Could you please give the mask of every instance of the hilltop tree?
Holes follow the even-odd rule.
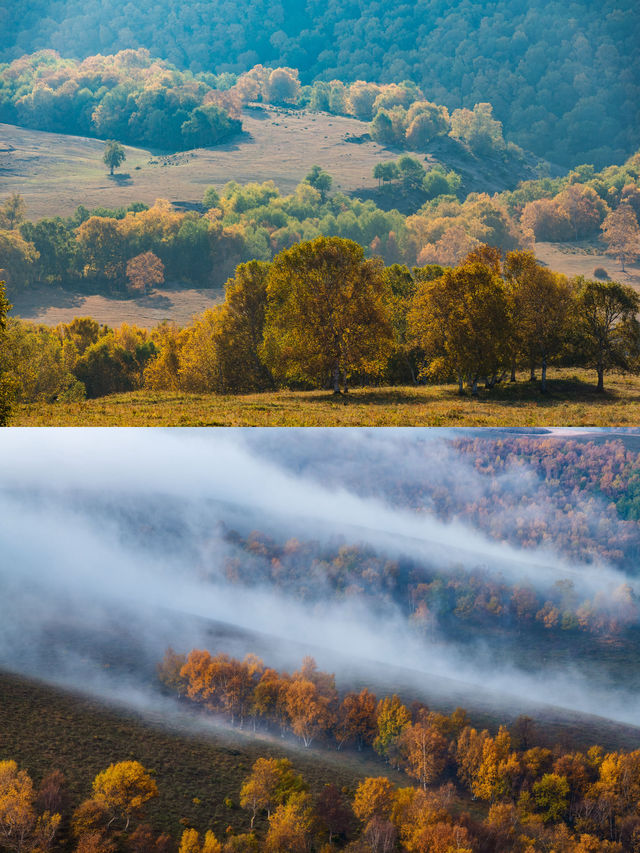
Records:
[[[339,394],[341,378],[346,393],[350,374],[357,370],[381,372],[392,345],[392,332],[387,310],[388,290],[379,259],[365,260],[363,248],[352,241],[334,237],[319,237],[312,241],[300,243],[281,253],[272,263],[267,287],[268,301],[264,341],[259,353],[273,373],[289,381],[322,381],[331,375],[334,393]]]
[[[601,282],[579,278],[578,282],[579,288],[577,296],[577,340],[580,353],[589,366],[596,367],[598,378],[597,391],[604,392],[604,372],[615,367],[625,370],[635,367],[640,351],[640,326],[636,316],[640,308],[640,298],[634,290],[616,282]]]
[[[623,272],[625,269],[625,262],[630,261],[640,255],[640,227],[635,213],[630,204],[620,204],[617,208],[607,215],[601,227],[604,239],[607,244],[607,254],[619,258]]]
[[[121,164],[125,161],[126,155],[124,147],[118,142],[114,140],[109,140],[106,144],[103,156],[103,161],[110,169],[110,175],[114,175],[114,169],[119,168]]]

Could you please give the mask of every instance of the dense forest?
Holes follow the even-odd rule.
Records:
[[[599,166],[624,159],[639,143],[635,106],[638,100],[638,18],[633,0],[610,0],[596,7],[584,0],[567,5],[544,0],[469,2],[454,8],[445,3],[364,2],[300,3],[278,0],[188,3],[177,7],[166,0],[153,5],[106,2],[29,0],[0,9],[4,39],[1,57],[7,61],[47,47],[82,60],[92,54],[143,47],[181,69],[197,73],[242,73],[257,65],[299,68],[302,84],[332,80],[398,83],[408,79],[422,88],[427,98],[453,110],[490,102],[509,139],[547,159],[569,167],[585,161]]]

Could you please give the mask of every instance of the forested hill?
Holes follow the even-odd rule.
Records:
[[[4,35],[0,59],[7,61],[41,48],[53,48],[63,55],[80,57],[140,46],[182,68],[197,71],[245,71],[258,63],[299,68],[303,83],[317,79],[370,80],[395,83],[410,78],[423,88],[428,99],[455,108],[491,101],[509,139],[549,160],[568,166],[589,162],[597,166],[620,161],[640,145],[637,102],[640,94],[640,58],[637,48],[640,26],[637,0],[575,0],[569,3],[546,0],[468,0],[454,5],[446,0],[417,0],[411,3],[394,0],[196,0],[180,3],[170,0],[132,3],[119,0],[25,0],[0,5],[0,26]]]

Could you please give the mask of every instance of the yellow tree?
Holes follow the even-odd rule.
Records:
[[[385,697],[379,701],[377,708],[377,734],[373,744],[375,751],[389,760],[395,757],[395,749],[398,740],[404,731],[411,723],[411,716],[406,706],[402,703],[397,695],[393,693],[392,697]]]
[[[340,747],[347,743],[355,742],[359,751],[366,745],[372,744],[377,732],[377,699],[366,687],[359,693],[350,693],[345,696],[340,706],[336,731],[336,738]]]
[[[15,760],[0,761],[0,846],[17,853],[28,850],[39,850],[43,853],[50,848],[61,819],[59,814],[52,814],[47,811],[38,817],[35,810],[35,793],[32,781],[28,773],[23,770],[19,770]]]
[[[364,823],[368,822],[374,817],[389,821],[394,804],[395,787],[386,777],[368,777],[358,785],[353,804],[353,811],[357,818]]]
[[[445,271],[442,277],[432,281],[419,282],[409,315],[409,326],[414,341],[425,353],[428,361],[427,372],[432,375],[457,374],[460,391],[465,378],[475,396],[479,380],[484,377],[488,385],[494,384],[499,375],[510,363],[512,329],[508,297],[504,283],[496,270],[490,264],[475,260],[472,255],[461,267]]]
[[[220,313],[220,336],[218,348],[218,358],[221,376],[225,389],[235,391],[274,388],[274,381],[270,371],[258,353],[263,340],[264,326],[267,303],[267,282],[270,264],[254,260],[237,267],[234,277],[228,280],[225,286],[225,301]]]
[[[267,287],[268,303],[263,344],[260,350],[260,356],[276,376],[284,380],[322,382],[331,375],[334,392],[339,395],[341,379],[346,392],[350,375],[357,370],[380,373],[393,344],[393,336],[388,312],[389,290],[379,259],[364,260],[364,250],[356,242],[335,237],[319,237],[312,241],[300,243],[280,253],[272,263]]]
[[[124,761],[112,765],[97,775],[93,783],[93,797],[98,803],[103,804],[109,816],[108,826],[118,820],[123,822],[126,831],[132,818],[139,814],[144,804],[158,795],[157,785],[150,775],[138,761]]]
[[[286,695],[286,708],[294,733],[301,738],[306,748],[317,736],[328,730],[334,720],[334,715],[331,707],[326,697],[321,694],[317,684],[310,680],[302,678],[295,678],[288,684]]]
[[[309,794],[302,792],[292,794],[286,803],[279,805],[269,819],[269,828],[265,840],[264,847],[265,853],[305,853],[308,849],[312,823],[312,812]]]
[[[505,277],[510,287],[513,309],[513,330],[516,342],[529,362],[533,377],[536,363],[542,367],[541,390],[544,394],[547,389],[547,366],[560,352],[569,335],[574,299],[574,289],[566,278],[541,267],[530,252],[512,252],[507,255],[504,267]]]
[[[401,747],[406,765],[407,773],[418,781],[424,788],[434,783],[446,766],[448,745],[446,740],[433,726],[423,722],[417,722],[416,724],[408,726],[402,734],[402,743]]]

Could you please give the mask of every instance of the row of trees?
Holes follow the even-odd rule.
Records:
[[[363,837],[373,850],[403,849],[408,851],[461,849],[431,846],[424,822],[432,826],[433,819],[420,821],[417,828],[409,816],[438,802],[442,810],[445,787],[433,795],[431,789],[452,781],[477,799],[492,805],[487,822],[495,841],[492,850],[537,850],[550,829],[564,839],[566,850],[581,849],[571,844],[590,836],[595,850],[620,850],[640,836],[640,821],[635,810],[638,793],[637,770],[640,765],[640,751],[607,753],[596,745],[584,753],[536,746],[536,730],[530,718],[519,718],[510,731],[502,725],[495,735],[472,728],[462,708],[449,715],[438,713],[415,701],[409,708],[395,695],[378,700],[367,688],[339,697],[332,674],[318,671],[313,660],[306,657],[300,670],[292,675],[276,672],[251,655],[243,661],[195,650],[185,656],[168,650],[158,672],[166,686],[209,710],[242,722],[248,717],[281,731],[291,730],[308,746],[319,737],[339,748],[371,749],[394,767],[402,770],[420,787],[397,790],[384,775],[365,779],[354,794],[353,811],[363,825]],[[240,793],[240,805],[250,813],[250,830],[259,814],[266,811],[272,833],[275,814],[287,804],[308,805],[304,783],[285,760],[258,759]],[[475,838],[459,824],[460,838],[473,850]],[[445,807],[443,818],[451,832],[456,827]],[[455,788],[450,784],[447,801],[451,804]]]
[[[227,284],[224,304],[208,310],[185,329],[163,324],[150,332],[125,325],[117,333],[86,318],[53,330],[12,320],[0,354],[3,369],[21,388],[22,400],[59,398],[71,373],[91,397],[145,386],[154,389],[225,393],[291,387],[331,387],[337,395],[353,381],[364,383],[457,380],[461,394],[465,384],[476,395],[481,380],[490,388],[509,377],[516,381],[516,367],[529,367],[532,380],[540,366],[542,392],[546,391],[548,365],[561,362],[592,366],[597,372],[598,390],[603,391],[606,370],[636,370],[640,351],[640,331],[636,317],[640,301],[633,290],[616,283],[566,279],[538,265],[531,253],[510,252],[502,264],[499,251],[481,246],[456,268],[384,266],[379,259],[365,259],[362,247],[347,239],[318,237],[281,252],[271,264],[255,261],[240,265]],[[139,274],[145,283],[158,263],[153,254],[136,258],[142,270],[129,263],[129,277]],[[93,224],[118,221],[94,216],[80,227],[81,234],[92,230]],[[112,253],[112,246],[93,243],[91,253]],[[43,354],[35,363],[24,356],[36,348]],[[127,224],[145,222],[145,214],[121,220]]]

